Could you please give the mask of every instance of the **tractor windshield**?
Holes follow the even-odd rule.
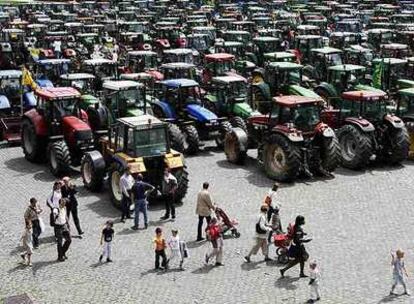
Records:
[[[330,65],[338,65],[342,64],[342,60],[341,55],[340,53],[333,53],[328,55],[327,56],[327,63]]]
[[[233,61],[225,61],[221,62],[217,62],[216,65],[216,75],[222,75],[226,73],[227,72],[231,71],[233,68]]]
[[[129,135],[133,137],[133,141],[131,138],[127,141],[135,146],[128,147],[135,152],[136,156],[143,157],[153,156],[157,156],[168,152],[166,133],[165,127],[159,127],[155,128],[150,128],[142,130],[134,130],[132,135],[132,129]]]
[[[120,101],[126,101],[127,107],[131,106],[144,107],[144,98],[143,93],[141,90],[133,89],[129,89],[131,90],[126,90],[120,91],[118,97]]]
[[[299,107],[291,109],[292,113],[293,122],[296,127],[301,130],[308,131],[309,131],[313,130],[315,126],[319,123],[320,120],[319,115],[319,111],[320,111],[319,107],[312,104],[312,105],[299,106]]]
[[[232,97],[239,98],[245,98],[247,95],[247,86],[245,82],[239,81],[241,82],[233,82],[229,84],[228,91],[227,95]]]
[[[377,101],[363,102],[363,105],[362,110],[364,114],[364,117],[366,117],[370,120],[382,120],[385,114],[387,113],[386,104],[384,100],[379,100]]]
[[[399,111],[398,115],[403,116],[401,117],[408,116],[414,117],[414,96],[402,95],[399,104]]]

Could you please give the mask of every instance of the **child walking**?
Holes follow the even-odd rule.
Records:
[[[169,266],[171,261],[173,261],[177,259],[179,260],[179,266],[180,270],[184,270],[183,265],[184,258],[182,253],[181,250],[180,242],[180,238],[178,234],[178,230],[176,229],[172,229],[172,234],[169,238],[167,242],[168,246],[170,249],[171,253],[169,258],[167,262],[168,267]]]
[[[103,245],[103,251],[99,258],[99,262],[102,262],[103,257],[106,257],[106,261],[108,262],[112,262],[111,256],[112,248],[112,242],[114,234],[113,226],[113,222],[110,220],[108,220],[103,230],[102,230],[100,242],[101,246]]]
[[[160,270],[167,269],[167,260],[165,251],[166,247],[166,242],[164,237],[162,233],[162,229],[158,226],[155,231],[156,235],[153,241],[154,245],[155,255],[155,270],[162,269]],[[160,257],[162,258],[161,268],[160,266]]]
[[[391,252],[392,259],[391,264],[393,268],[393,284],[390,293],[390,295],[396,295],[394,292],[395,287],[400,284],[403,286],[405,295],[410,295],[410,294],[407,288],[405,279],[404,274],[407,278],[408,276],[403,258],[404,258],[404,252],[400,249],[399,248],[396,252],[396,256]]]
[[[21,238],[22,243],[25,250],[25,252],[20,255],[23,260],[22,262],[23,264],[28,266],[32,266],[31,259],[32,254],[33,252],[32,231],[32,225],[31,221],[26,221],[25,228],[25,229]]]
[[[307,303],[313,303],[320,300],[319,286],[320,276],[320,272],[316,261],[312,261],[309,266],[310,267],[310,271],[309,275],[310,279],[309,283],[310,287],[310,298]]]

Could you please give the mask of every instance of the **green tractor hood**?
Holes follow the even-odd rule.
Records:
[[[298,85],[290,85],[288,88],[288,92],[289,94],[302,96],[314,98],[321,98],[320,96],[311,90],[300,86]]]
[[[383,93],[384,91],[373,87],[368,85],[358,84],[353,88],[356,90],[361,90],[370,91],[374,92]]]
[[[132,108],[128,108],[126,112],[127,117],[136,117],[141,116],[145,113],[142,110],[137,108],[131,107]]]
[[[233,114],[240,117],[244,119],[246,119],[252,115],[253,111],[253,110],[250,106],[250,105],[244,102],[240,103],[235,103],[233,107]]]
[[[414,82],[413,80],[403,79],[399,79],[397,82],[397,84],[399,89],[414,88]]]
[[[90,106],[95,104],[99,102],[99,100],[98,98],[94,96],[89,94],[86,94],[81,96],[81,101],[80,105],[83,110],[85,110]]]

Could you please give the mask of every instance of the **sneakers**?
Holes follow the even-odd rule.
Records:
[[[205,264],[208,264],[209,262],[209,257],[207,253],[205,256]]]
[[[103,258],[102,254],[99,258],[99,262],[101,263]]]
[[[162,220],[166,220],[169,219],[170,216],[169,215],[165,215],[159,218]]]
[[[268,257],[265,257],[264,261],[267,262],[272,261],[272,259]]]
[[[106,262],[108,263],[113,262],[110,258],[107,258]]]
[[[148,229],[148,224],[145,224],[144,229]]]
[[[249,256],[245,256],[244,258],[246,262],[246,263],[250,263],[251,261]]]
[[[77,234],[80,236],[84,234],[84,231],[81,231]]]
[[[127,222],[123,219],[121,219],[120,222],[124,223]]]
[[[134,230],[138,230],[138,227],[136,226],[130,227]]]
[[[280,272],[282,279],[284,276],[284,274],[285,270],[281,269]]]
[[[202,236],[201,238],[197,238],[196,240],[197,242],[201,242],[201,241],[205,240]]]
[[[302,278],[306,278],[309,276],[304,274],[305,273],[301,273],[300,276]]]
[[[219,262],[217,262],[216,261],[215,266],[224,266],[224,264]]]

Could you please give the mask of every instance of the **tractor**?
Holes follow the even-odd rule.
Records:
[[[199,55],[197,51],[191,49],[185,48],[179,48],[177,49],[172,49],[164,50],[163,53],[163,62],[165,63],[178,62],[182,62],[194,64],[196,60],[196,57]]]
[[[342,64],[342,51],[338,49],[330,47],[324,47],[322,48],[311,49],[310,56],[309,65],[306,65],[303,70],[305,76],[306,76],[317,81],[321,81],[325,80],[327,74],[327,70],[329,66],[338,65]]]
[[[100,58],[98,59],[92,59],[84,60],[82,64],[82,68],[83,72],[89,73],[95,75],[95,81],[94,86],[96,91],[100,91],[102,88],[103,82],[109,80],[116,79],[118,74],[116,62],[108,59]]]
[[[66,87],[72,87],[78,90],[81,94],[81,101],[80,105],[81,109],[86,111],[88,107],[95,104],[99,102],[99,100],[94,94],[96,91],[94,87],[95,81],[95,76],[91,74],[85,73],[70,73],[68,74],[64,74],[60,75],[60,85]]]
[[[177,179],[178,187],[176,193],[176,197],[177,201],[181,201],[186,195],[188,187],[188,174],[182,154],[171,149],[168,135],[167,124],[150,115],[140,115],[142,116],[120,118],[110,127],[108,135],[100,139],[100,149],[86,152],[81,163],[81,173],[84,185],[88,189],[92,191],[99,191],[102,186],[105,175],[108,174],[109,178],[109,185],[112,203],[118,208],[120,208],[122,196],[120,185],[120,178],[127,167],[129,167],[133,175],[140,173],[144,176],[144,180],[158,188],[161,188],[164,170],[168,168]],[[148,197],[151,204],[156,199],[156,196],[153,195]]]
[[[67,59],[42,59],[44,60],[39,60],[35,62],[35,69],[34,67],[35,72],[36,82],[38,86],[43,87],[53,87],[59,80],[60,75],[69,73],[71,60]]]
[[[398,91],[398,95],[396,113],[404,122],[408,132],[410,139],[409,158],[414,160],[414,88],[405,88],[407,89],[402,89]]]
[[[201,100],[199,84],[195,81],[190,79],[170,79],[162,82],[163,90],[163,97],[159,100],[154,100],[152,104],[153,111],[156,116],[167,121],[175,124],[181,129],[185,140],[181,145],[180,150],[190,154],[194,154],[198,152],[201,140],[215,139],[217,146],[222,147],[225,134],[231,129],[231,124],[224,118],[220,118],[202,105]],[[178,142],[174,145],[179,146]]]
[[[333,108],[327,109],[322,113],[322,117],[323,121],[336,130],[341,149],[341,164],[346,168],[357,170],[365,168],[371,162],[377,159],[381,159],[393,164],[397,164],[407,158],[409,147],[409,139],[407,130],[402,119],[392,114],[388,114],[387,105],[387,96],[385,92],[379,91],[369,91],[359,90],[357,91],[349,91],[342,93],[340,100],[335,103]]]
[[[157,52],[141,50],[139,51],[131,51],[127,53],[124,71],[130,73],[140,73],[145,72],[151,75],[158,81],[163,80],[163,76],[157,69],[158,63],[157,56]]]
[[[360,45],[350,45],[349,47],[344,49],[344,61],[346,64],[350,64],[364,66],[370,66],[374,57],[374,53],[373,50],[364,47]]]
[[[302,173],[311,176],[315,174],[328,174],[334,171],[339,163],[339,144],[334,132],[329,126],[321,122],[319,114],[322,107],[322,101],[316,98],[292,95],[273,97],[271,104],[271,109],[268,114],[253,116],[247,119],[247,132],[237,127],[225,136],[224,150],[228,161],[237,164],[243,164],[246,158],[248,149],[253,148],[258,148],[258,160],[263,166],[265,172],[268,177],[283,182],[294,181]]]
[[[205,96],[204,95],[205,104],[210,110],[220,116],[230,118],[229,122],[234,127],[238,127],[246,131],[246,125],[245,120],[253,115],[258,114],[258,112],[254,112],[250,105],[248,103],[248,85],[245,79],[233,76],[220,76],[218,77],[213,77],[210,88]]]
[[[296,57],[294,53],[288,52],[280,51],[282,52],[275,52],[267,53],[263,54],[263,65],[270,62],[296,62]]]
[[[42,88],[35,91],[38,101],[37,107],[25,112],[22,119],[22,147],[26,159],[32,162],[40,162],[48,159],[50,170],[55,176],[60,176],[69,172],[71,165],[79,165],[84,152],[94,149],[94,134],[88,124],[88,116],[79,106],[80,94],[76,89],[69,87],[54,87],[52,88]]]
[[[199,77],[198,72],[195,65],[190,63],[180,62],[174,62],[170,63],[166,63],[160,66],[160,70],[164,76],[164,80],[172,79],[185,78],[195,80],[197,81]]]
[[[252,107],[262,113],[269,113],[272,97],[281,94],[298,95],[316,98],[321,98],[311,90],[305,87],[313,85],[309,81],[309,79],[302,75],[303,66],[299,64],[291,62],[272,62],[267,64],[264,69],[256,69],[252,74],[251,98],[250,101]]]

